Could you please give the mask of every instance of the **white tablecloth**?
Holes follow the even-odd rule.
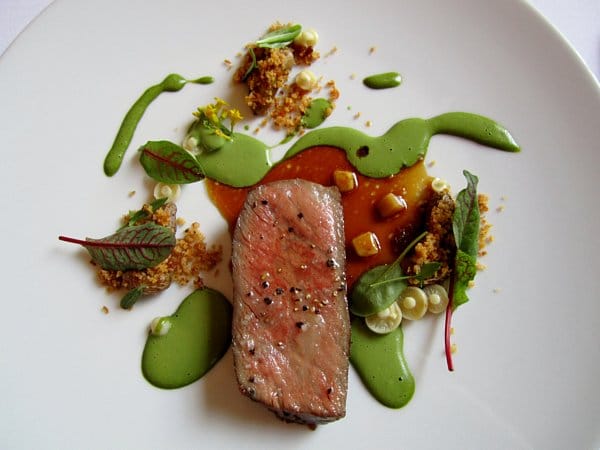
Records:
[[[531,4],[548,19],[571,44],[580,55],[597,78],[600,79],[600,0],[528,0]],[[18,35],[52,0],[0,0],[0,55]]]

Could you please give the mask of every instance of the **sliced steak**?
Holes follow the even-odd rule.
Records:
[[[345,417],[350,339],[350,324],[346,297],[343,213],[338,190],[303,180],[284,180],[260,186],[249,193],[234,232],[232,256],[234,288],[233,351],[236,374],[241,392],[256,401],[262,403],[284,420],[310,424],[326,423]]]

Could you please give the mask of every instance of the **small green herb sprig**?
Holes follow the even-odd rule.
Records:
[[[152,212],[153,212],[164,206],[168,199],[166,198],[159,198],[150,203],[149,208],[142,208],[138,210],[134,210],[130,211],[126,218],[125,223],[116,231],[119,231],[126,227],[131,226],[138,225],[142,221],[149,218]]]
[[[257,62],[256,55],[254,51],[254,47],[263,48],[269,48],[274,49],[286,47],[293,43],[294,39],[301,33],[302,27],[298,24],[293,24],[295,25],[286,26],[272,31],[266,34],[260,39],[253,43],[248,45],[248,50],[251,60],[250,65],[241,80],[245,81],[251,73],[257,66]]]

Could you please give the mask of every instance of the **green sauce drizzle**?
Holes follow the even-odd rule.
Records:
[[[396,72],[388,72],[369,76],[363,79],[363,84],[368,87],[372,89],[384,89],[396,87],[400,85],[401,81],[400,74]]]
[[[185,386],[197,380],[210,370],[220,359],[229,347],[231,336],[232,307],[226,298],[220,293],[211,289],[206,288],[196,291],[185,298],[175,313],[167,318],[171,325],[166,334],[162,336],[149,334],[142,356],[142,371],[145,378],[152,384],[160,388],[171,389]]]
[[[324,145],[337,147],[345,151],[349,162],[363,175],[375,178],[383,178],[393,175],[403,168],[411,166],[425,157],[431,137],[437,134],[444,134],[457,136],[471,140],[487,146],[510,152],[519,152],[520,148],[511,135],[503,126],[486,117],[470,113],[452,112],[427,119],[411,118],[397,122],[387,132],[380,136],[373,137],[355,129],[344,127],[330,127],[314,130],[304,135],[289,148],[280,163],[311,147]],[[218,151],[201,153],[198,157],[198,162],[207,177],[234,187],[246,187],[256,184],[266,175],[273,165],[270,160],[270,148],[262,142],[247,135],[234,133],[232,141],[227,141]]]
[[[415,390],[415,382],[404,356],[403,349],[403,332],[401,327],[385,335],[377,335],[368,329],[362,318],[355,318],[352,322],[352,342],[350,354],[350,360],[365,385],[370,392],[380,403],[391,408],[400,408],[406,405],[411,399]]]
[[[107,176],[113,176],[119,169],[126,151],[129,146],[136,128],[141,118],[149,105],[153,101],[163,92],[172,92],[179,91],[183,86],[189,82],[199,84],[210,84],[215,80],[209,76],[192,80],[188,80],[177,74],[170,74],[160,83],[148,88],[136,102],[131,107],[125,116],[115,138],[112,146],[105,158],[104,165],[104,171]]]
[[[285,158],[290,158],[302,150],[318,145],[330,145],[345,150],[349,161],[362,174],[370,177],[379,178],[387,177],[396,173],[402,168],[411,166],[425,156],[431,136],[438,134],[447,134],[462,137],[501,150],[515,152],[521,150],[508,131],[501,125],[486,117],[469,113],[453,112],[427,119],[411,118],[397,122],[384,134],[378,137],[372,137],[354,129],[342,127],[332,127],[315,130],[301,137],[285,154]]]

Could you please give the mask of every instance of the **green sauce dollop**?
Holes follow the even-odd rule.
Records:
[[[384,89],[396,87],[400,85],[401,81],[400,74],[396,72],[388,72],[369,76],[363,79],[363,84],[368,87],[372,89]]]
[[[149,87],[135,103],[131,107],[125,116],[115,138],[112,146],[105,158],[104,163],[104,171],[107,176],[112,176],[119,170],[125,153],[130,144],[132,138],[136,128],[141,118],[149,105],[163,92],[172,92],[179,91],[183,86],[189,82],[199,84],[210,84],[215,80],[209,76],[192,80],[188,80],[177,74],[170,74],[160,83]]]
[[[368,329],[362,318],[355,318],[352,322],[352,343],[350,353],[350,360],[368,390],[380,403],[391,408],[400,408],[406,405],[411,399],[415,390],[415,382],[404,356],[403,349],[403,332],[401,327],[385,335],[378,335]]]
[[[171,389],[185,386],[199,379],[217,363],[230,346],[232,309],[227,299],[219,292],[208,288],[195,291],[185,298],[174,314],[168,317],[171,326],[164,336],[149,334],[142,356],[142,371],[145,378],[152,384],[160,388]]]
[[[302,120],[303,125],[307,128],[311,129],[316,128],[322,124],[326,119],[328,115],[328,111],[331,112],[332,105],[330,101],[324,98],[317,98],[312,100],[310,104],[304,114]]]

